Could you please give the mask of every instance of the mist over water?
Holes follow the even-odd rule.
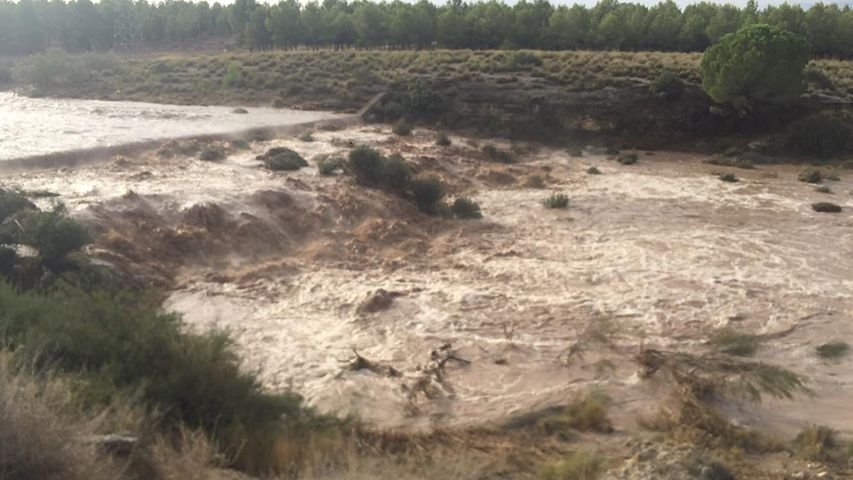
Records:
[[[248,108],[248,114],[236,114],[233,107],[211,106],[183,106],[146,103],[22,97],[10,92],[0,92],[0,161],[62,151],[113,146],[121,144],[208,134],[220,134],[261,127],[282,126],[334,118],[334,114],[323,112],[265,108]]]

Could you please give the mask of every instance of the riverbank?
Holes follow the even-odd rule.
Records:
[[[812,113],[848,108],[853,94],[853,61],[813,60],[809,80],[809,98],[795,108],[765,112],[764,117],[773,121],[740,121],[736,116],[722,117],[711,113],[711,104],[700,88],[700,54],[649,52],[520,52],[449,50],[398,51],[292,51],[196,55],[183,53],[122,57],[95,55],[66,56],[54,54],[41,63],[57,64],[35,72],[19,61],[17,78],[35,86],[31,94],[79,98],[145,101],[182,104],[243,105],[354,112],[380,91],[390,93],[369,118],[392,123],[402,116],[455,130],[516,139],[536,139],[553,143],[614,143],[628,148],[673,148],[691,151],[721,151],[785,132],[789,124]],[[655,91],[654,82],[664,73],[673,73],[680,83],[668,86],[673,91]],[[412,102],[410,95],[414,92],[419,100]],[[790,153],[789,148],[775,153]]]

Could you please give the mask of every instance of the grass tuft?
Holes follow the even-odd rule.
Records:
[[[568,207],[569,203],[569,198],[567,195],[560,193],[554,193],[548,197],[542,202],[544,207],[550,209],[564,209]]]

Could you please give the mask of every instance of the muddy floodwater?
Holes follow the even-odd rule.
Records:
[[[334,113],[265,108],[247,108],[244,114],[234,113],[234,107],[210,106],[184,106],[127,102],[22,97],[10,92],[0,92],[0,160],[72,150],[77,150],[188,136],[227,133],[254,128],[282,126],[334,118]]]
[[[768,166],[736,171],[740,182],[724,183],[716,175],[720,170],[694,155],[654,151],[629,167],[589,151],[576,158],[559,149],[531,148],[518,154],[517,164],[501,166],[481,158],[481,142],[454,137],[452,147],[436,147],[434,131],[418,130],[411,137],[394,137],[386,128],[360,127],[334,132],[314,132],[314,142],[282,139],[252,144],[250,151],[233,151],[221,163],[201,162],[192,156],[163,158],[155,154],[63,171],[32,171],[3,178],[4,186],[53,191],[99,234],[91,253],[118,264],[133,264],[148,277],[168,282],[172,290],[165,307],[183,314],[189,329],[229,329],[247,369],[258,371],[267,387],[277,390],[293,388],[321,410],[355,414],[379,426],[411,428],[470,425],[497,422],[530,409],[563,403],[578,393],[601,388],[613,398],[616,428],[635,428],[636,415],[655,409],[664,393],[638,377],[633,357],[643,347],[702,352],[712,332],[724,327],[765,336],[754,359],[778,364],[808,376],[816,397],[734,409],[738,421],[790,430],[815,422],[853,433],[853,359],[821,360],[814,348],[827,341],[853,341],[853,173],[844,171],[828,195],[796,180],[798,166]],[[418,173],[439,175],[454,195],[467,195],[482,206],[482,220],[459,221],[423,215],[404,199],[355,185],[348,175],[320,176],[316,162],[325,155],[344,155],[355,144],[370,144],[387,154],[400,153]],[[254,157],[274,146],[288,146],[308,159],[310,166],[291,173],[266,171]],[[435,350],[448,343],[464,362],[449,362],[445,384],[424,389],[420,382]],[[355,353],[400,372],[394,376],[347,369]],[[232,117],[225,109],[184,111],[204,124]],[[571,197],[567,210],[545,209],[541,201],[555,191]],[[371,312],[358,307],[382,288],[394,299]],[[829,200],[843,206],[839,214],[814,213],[810,203]],[[136,106],[127,116],[144,116]],[[603,174],[585,173],[593,165]]]

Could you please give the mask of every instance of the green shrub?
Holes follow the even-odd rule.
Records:
[[[397,191],[403,191],[407,186],[411,176],[411,172],[403,157],[397,154],[384,159],[382,163],[381,176],[380,183],[385,187]]]
[[[838,213],[842,211],[842,207],[838,205],[828,202],[818,202],[811,205],[813,210],[817,212],[828,213]]]
[[[44,265],[54,270],[68,254],[79,249],[91,241],[89,234],[85,227],[67,216],[67,212],[63,204],[58,204],[52,210],[43,212],[35,210],[21,212],[16,218],[15,225],[3,224],[0,243],[16,243],[31,246],[37,249],[39,257]]]
[[[813,167],[807,167],[799,172],[798,176],[798,180],[802,182],[813,183],[821,183],[823,179],[823,175],[821,170],[817,168]]]
[[[4,221],[9,217],[23,210],[36,210],[37,208],[31,201],[24,197],[21,193],[14,191],[0,188],[0,222]]]
[[[719,179],[724,182],[733,183],[735,183],[739,181],[739,180],[735,174],[731,173],[723,173],[719,174]]]
[[[457,197],[451,206],[451,212],[454,217],[461,219],[478,219],[482,218],[480,207],[476,202],[466,197]]]
[[[834,86],[832,81],[826,73],[825,71],[813,64],[808,64],[804,70],[804,77],[808,84],[820,90],[834,90]]]
[[[405,100],[406,109],[415,114],[422,114],[426,115],[440,112],[446,108],[446,102],[443,96],[439,93],[439,89],[424,79],[420,77],[413,82],[409,83]]]
[[[240,66],[235,63],[231,63],[228,67],[225,75],[223,78],[223,83],[226,87],[233,88],[237,88],[245,85],[244,75]]]
[[[832,194],[833,192],[830,187],[824,185],[815,188],[815,191],[819,193]]]
[[[723,329],[715,334],[711,339],[710,343],[719,351],[726,354],[744,357],[753,356],[759,347],[759,339],[756,335],[738,333],[729,329]]]
[[[355,175],[358,182],[364,185],[378,185],[382,176],[383,166],[383,156],[376,150],[366,146],[359,146],[350,151],[349,156],[349,165],[351,170]]]
[[[748,110],[755,101],[787,103],[797,99],[804,89],[803,70],[809,59],[809,47],[803,38],[781,28],[764,24],[751,24],[734,33],[723,36],[719,42],[705,50],[701,64],[703,88],[715,102],[729,104],[739,111]]]
[[[22,364],[50,368],[81,375],[75,391],[89,405],[107,404],[114,396],[127,392],[139,394],[146,405],[161,412],[168,425],[176,426],[181,422],[192,428],[203,428],[227,444],[223,447],[237,448],[249,432],[309,422],[313,414],[302,407],[301,398],[293,393],[266,394],[255,377],[242,371],[230,339],[224,333],[189,334],[182,329],[179,317],[142,306],[146,303],[125,294],[122,301],[101,293],[88,293],[72,288],[64,288],[41,294],[21,293],[0,281],[0,300],[4,313],[0,318],[4,338]]]
[[[652,94],[661,99],[669,100],[678,98],[684,91],[684,83],[674,72],[666,71],[658,75],[650,85],[650,90]]]
[[[445,195],[444,187],[438,179],[434,177],[427,177],[425,178],[418,178],[411,181],[410,186],[415,202],[419,209],[423,212],[433,214],[437,212],[437,208],[439,203]]]
[[[834,116],[825,114],[816,114],[808,117],[792,125],[789,129],[785,139],[787,147],[803,154],[814,155],[824,158],[830,157],[845,152],[850,145],[850,136],[853,135],[853,130],[842,120]]]
[[[396,123],[392,129],[393,133],[399,136],[409,136],[412,132],[412,128],[411,124],[404,119],[402,119]]]
[[[838,358],[846,355],[849,351],[849,346],[846,342],[840,341],[836,341],[823,344],[817,347],[816,348],[816,352],[821,358],[830,359]]]
[[[532,52],[524,51],[514,51],[508,55],[506,62],[506,66],[511,69],[517,69],[535,66],[541,66],[543,62],[542,59]]]
[[[558,435],[566,439],[570,438],[571,431],[579,431],[583,432],[592,431],[600,433],[611,433],[613,429],[612,423],[608,416],[607,397],[599,393],[592,393],[577,398],[567,406],[551,415],[545,416],[536,421],[536,426],[549,435]]]
[[[256,157],[257,160],[261,160],[268,169],[276,171],[291,171],[298,170],[303,167],[308,166],[308,162],[300,155],[296,152],[286,147],[275,147],[270,149],[265,153]]]
[[[511,153],[504,150],[498,149],[494,144],[488,144],[482,147],[482,151],[488,159],[495,162],[504,163],[513,163],[514,159]]]
[[[597,167],[593,166],[590,166],[586,171],[587,174],[592,175],[599,175],[602,173]]]
[[[321,175],[328,176],[333,175],[335,171],[345,169],[346,163],[343,158],[337,157],[326,157],[321,159],[317,163],[318,167],[318,171]]]
[[[300,134],[298,138],[300,141],[307,142],[313,142],[314,140],[313,133],[310,131],[306,131],[301,134]]]
[[[0,246],[0,275],[9,276],[13,272],[17,259],[16,250],[8,247]]]
[[[567,208],[569,203],[569,199],[567,195],[559,193],[554,193],[543,201],[543,205],[547,208],[552,209],[562,209]]]
[[[539,480],[594,480],[598,479],[605,469],[606,463],[604,459],[597,454],[586,452],[577,451],[572,453],[562,460],[542,466],[539,470]]]
[[[541,175],[532,175],[527,178],[525,182],[525,187],[535,189],[540,189],[545,187],[545,182]]]
[[[635,164],[638,160],[638,155],[634,153],[629,153],[631,154],[622,155],[616,160],[622,165],[631,165]]]
[[[706,160],[705,163],[715,165],[739,168],[744,169],[754,169],[754,164],[752,160],[748,158],[740,156],[723,156],[721,157],[716,157]]]
[[[439,132],[437,135],[436,141],[436,145],[445,147],[451,145],[451,141],[447,134],[443,132]]]
[[[383,104],[382,109],[382,116],[387,120],[393,120],[401,118],[405,113],[405,109],[400,103],[392,101]]]
[[[233,140],[229,143],[233,149],[240,150],[247,150],[251,148],[248,142],[244,140],[238,140]]]
[[[222,147],[209,145],[202,148],[199,154],[199,159],[203,161],[218,161],[223,160],[226,156],[225,150]]]
[[[853,457],[853,449],[850,445],[840,440],[836,431],[828,427],[822,426],[809,426],[801,431],[794,440],[794,449],[798,456],[806,460],[825,463],[833,463],[846,466]]]

